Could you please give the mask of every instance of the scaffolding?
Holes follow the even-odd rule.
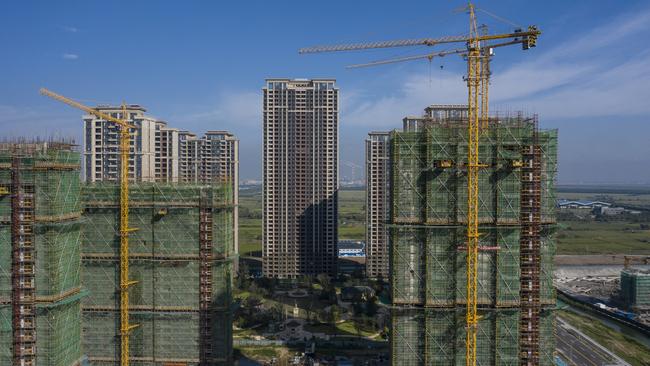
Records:
[[[63,366],[78,365],[81,361],[80,300],[84,293],[81,289],[79,280],[80,258],[79,248],[80,244],[79,155],[72,145],[64,142],[10,142],[0,143],[0,243],[13,250],[0,251],[0,364]]]
[[[529,350],[534,357],[533,364],[552,364],[553,341],[544,334],[553,323],[544,323],[543,317],[551,317],[556,298],[553,283],[553,260],[555,253],[555,180],[557,165],[557,130],[538,130],[536,117],[529,118],[517,114],[490,117],[488,126],[480,135],[479,160],[484,166],[479,172],[479,192],[478,203],[479,239],[477,301],[483,319],[478,326],[478,354],[491,347],[492,355],[476,355],[481,365],[527,365]],[[467,291],[466,286],[467,162],[467,124],[466,115],[446,118],[426,117],[418,121],[420,127],[391,133],[391,156],[390,255],[392,302],[396,309],[422,309],[439,311],[464,311]],[[464,321],[456,324],[463,334],[447,334],[448,339],[460,350],[454,359],[464,365],[465,343]],[[421,352],[420,357],[430,357],[413,365],[455,364],[448,360],[438,360],[428,352]],[[499,345],[498,329],[513,329],[516,337]],[[405,330],[408,324],[423,327],[416,316],[403,324],[393,323],[407,333],[418,332],[414,329]],[[533,337],[538,347],[533,350],[526,348],[532,343]],[[402,358],[401,351],[393,348],[394,357]],[[492,345],[481,352],[481,343]],[[500,325],[500,319],[508,319],[509,323]],[[533,238],[533,250],[528,246]],[[417,342],[426,342],[427,336]]]
[[[391,332],[390,336],[392,365],[414,366],[465,365],[465,346],[466,332],[464,314],[465,308],[414,308],[403,307],[391,309]],[[520,310],[515,308],[482,310],[483,315],[479,322],[477,336],[477,365],[485,365],[518,366],[520,357],[518,343],[520,336],[519,324]],[[539,366],[555,366],[554,359],[555,344],[554,339],[554,312],[545,310],[540,313],[541,336],[539,347],[540,351]]]
[[[228,365],[232,360],[231,307],[232,265],[235,258],[233,235],[234,206],[231,185],[218,183],[209,185],[195,184],[135,183],[129,187],[131,225],[140,229],[130,234],[130,277],[138,283],[130,291],[130,318],[140,326],[132,331],[130,339],[130,359],[132,365],[157,365],[161,363],[177,363],[189,365]],[[119,331],[119,311],[116,292],[119,269],[119,208],[118,204],[119,186],[109,183],[95,183],[83,187],[82,191],[85,213],[82,257],[83,267],[83,283],[91,293],[83,302],[83,345],[91,363],[98,365],[116,365],[119,361],[119,345],[115,336]]]
[[[538,143],[538,137],[536,128],[532,138],[522,149],[523,160],[522,165],[521,216],[521,231],[520,252],[521,274],[520,280],[521,284],[521,309],[520,326],[521,336],[519,342],[521,350],[521,365],[526,366],[539,364],[540,352],[539,348],[540,330],[540,316],[541,306],[540,302],[541,250],[541,242],[540,238],[541,230],[541,150]]]
[[[394,226],[391,230],[391,254],[390,259],[394,274],[391,278],[392,302],[396,305],[431,306],[431,307],[465,305],[465,252],[458,250],[459,243],[463,242],[465,231],[460,227],[425,226],[413,227]],[[481,227],[480,247],[494,248],[498,246],[498,250],[483,251],[479,253],[479,267],[478,304],[497,307],[520,306],[520,228],[509,226],[493,227]],[[542,250],[540,256],[543,270],[540,274],[541,288],[540,303],[551,305],[555,303],[555,294],[553,284],[553,260],[555,244],[553,236],[554,230],[549,229],[541,233]]]
[[[620,282],[622,299],[626,307],[633,310],[637,310],[646,311],[650,309],[650,271],[644,271],[633,269],[626,269],[621,272],[621,277]]]

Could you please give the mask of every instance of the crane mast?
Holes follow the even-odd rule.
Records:
[[[468,150],[466,167],[467,173],[467,192],[466,265],[467,278],[466,291],[466,366],[476,366],[477,334],[479,317],[477,308],[478,292],[479,220],[479,179],[480,169],[486,166],[480,162],[479,150],[481,133],[487,129],[489,120],[489,82],[490,72],[489,65],[492,49],[515,44],[521,44],[524,50],[535,47],[537,38],[542,33],[534,26],[529,26],[526,31],[516,30],[512,33],[496,34],[481,34],[477,23],[474,4],[469,3],[470,32],[468,37],[462,36],[449,36],[438,38],[426,38],[375,42],[303,48],[298,51],[302,54],[309,53],[332,52],[414,46],[432,46],[452,43],[465,42],[466,48],[379,61],[362,64],[352,65],[353,68],[380,65],[426,58],[430,60],[434,57],[441,57],[451,54],[462,54],[467,62],[468,112],[467,130],[468,138]],[[487,44],[487,41],[506,40],[500,43]]]
[[[478,221],[478,211],[479,171],[480,167],[479,154],[479,112],[481,112],[482,98],[481,66],[483,65],[478,31],[473,7],[470,3],[470,41],[468,42],[467,69],[468,103],[468,134],[467,189],[468,193],[467,208],[467,225],[466,284],[466,365],[476,365],[476,344],[478,317],[477,311],[478,275],[478,246],[479,242]]]
[[[120,180],[120,282],[119,286],[120,300],[120,366],[129,366],[129,337],[131,330],[139,325],[129,323],[129,288],[138,282],[129,279],[129,233],[138,229],[129,227],[129,180],[130,129],[136,127],[128,122],[126,103],[121,105],[122,114],[121,119],[112,116],[89,107],[41,87],[40,93],[44,95],[113,123],[119,126]]]

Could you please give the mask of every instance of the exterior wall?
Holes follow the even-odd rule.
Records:
[[[338,90],[333,79],[304,80],[268,79],[263,91],[263,117],[264,127],[263,150],[263,274],[268,277],[291,278],[306,274],[336,273],[337,250],[338,172],[338,121],[339,115]]]
[[[155,120],[144,115],[145,109],[136,105],[128,105],[127,110],[127,120],[137,127],[130,132],[131,138],[131,156],[129,160],[129,178],[133,181],[178,181],[178,130],[167,127],[165,122]],[[119,128],[113,123],[100,119],[93,115],[84,115],[84,150],[83,173],[86,182],[109,181],[119,181]],[[124,118],[121,107],[97,106],[98,110],[118,118]]]
[[[179,182],[190,183],[198,182],[199,166],[200,157],[198,151],[198,147],[200,142],[195,134],[185,131],[181,131],[179,134]]]
[[[195,183],[228,182],[232,187],[234,202],[234,240],[235,252],[239,253],[238,218],[239,188],[239,141],[232,133],[225,131],[208,131],[200,139],[195,135],[183,130],[178,136],[179,162],[178,166],[179,178],[181,182]]]
[[[130,226],[139,229],[130,235],[130,279],[138,282],[129,290],[132,323],[140,325],[130,335],[131,361],[143,366],[178,363],[197,366],[204,352],[211,353],[203,363],[224,366],[232,364],[232,266],[234,261],[232,224],[234,210],[230,186],[226,184],[193,184],[135,183],[130,186]],[[84,284],[90,294],[82,300],[83,323],[83,347],[92,364],[116,364],[119,360],[119,300],[119,228],[119,207],[113,204],[119,196],[119,185],[107,183],[99,183],[83,186],[84,220],[82,264]],[[205,256],[205,239],[210,238],[209,258]]]
[[[366,140],[366,273],[368,277],[373,278],[381,277],[387,280],[389,275],[389,259],[388,254],[389,238],[386,226],[389,217],[390,147],[390,136],[388,132],[372,132]]]
[[[166,127],[166,124],[160,122],[156,125],[155,136],[155,142],[154,157],[155,161],[154,172],[154,180],[160,182],[177,182],[179,175],[179,145],[178,130]]]
[[[467,106],[437,105],[426,109],[423,117],[408,117],[403,120],[403,131],[393,131],[390,136],[390,275],[393,309],[405,313],[393,313],[391,351],[394,362],[411,365],[464,364],[465,339],[464,322],[466,299],[466,250],[461,250],[466,240],[467,206]],[[555,179],[557,160],[557,130],[537,130],[537,119],[517,114],[512,116],[490,117],[488,128],[480,136],[479,160],[484,166],[479,173],[479,218],[478,293],[477,298],[481,320],[478,325],[477,359],[483,365],[519,364],[527,362],[527,339],[532,334],[540,340],[536,344],[540,365],[553,365],[553,309],[557,300],[553,284],[553,258],[555,254]],[[537,262],[523,259],[532,251],[534,240]],[[529,190],[534,168],[537,188]],[[534,232],[529,223],[533,216],[536,220]],[[532,280],[532,264],[539,265]],[[538,198],[530,199],[531,192],[535,192]],[[540,293],[531,294],[533,288]]]
[[[80,238],[82,226],[80,196],[80,153],[67,144],[37,143],[1,143],[0,148],[0,187],[10,192],[0,194],[0,274],[0,365],[20,364],[19,360],[13,361],[13,332],[15,324],[23,324],[17,332],[23,332],[25,344],[35,338],[35,357],[37,366],[77,366],[81,361],[81,320],[80,299],[85,295],[80,282]],[[13,215],[12,196],[15,192],[13,182],[14,157],[20,163],[20,185],[23,196],[32,198],[33,215],[29,218],[22,215],[22,221]],[[23,229],[31,239],[22,239],[31,243],[29,251],[13,240],[12,227],[13,222],[24,228],[31,225],[31,229]],[[22,275],[14,274],[14,268],[26,268]],[[34,309],[33,313],[29,311],[17,311],[18,308]],[[30,349],[31,345],[26,344],[21,349]],[[16,304],[16,298],[22,299]],[[13,254],[21,252],[21,256]]]

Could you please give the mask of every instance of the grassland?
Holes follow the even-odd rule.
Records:
[[[339,193],[339,238],[344,239],[364,240],[365,236],[365,190],[341,190]]]
[[[574,220],[564,217],[560,219],[559,225],[557,254],[650,254],[650,216],[645,213],[637,217],[617,218],[600,221],[590,219]],[[650,193],[648,189],[617,187],[577,187],[560,187],[557,194],[558,199],[579,200],[598,200],[612,203],[615,206],[631,207],[641,209],[650,209]]]
[[[638,219],[634,222],[623,220],[598,221],[587,219],[583,220],[561,220],[559,224],[557,254],[650,254],[650,220]],[[261,256],[262,222],[262,200],[260,189],[243,193],[240,197],[240,252],[242,256]],[[343,190],[339,191],[339,238],[363,240],[365,235],[365,190]],[[590,200],[601,200],[628,207],[650,208],[650,192],[646,191],[623,190],[612,188],[610,192],[602,188],[595,189],[580,188],[572,188],[571,191],[561,188],[557,194],[558,198]]]
[[[641,223],[633,223],[616,221],[612,222],[584,221],[563,222],[557,236],[557,254],[618,254],[622,253],[629,254],[646,254],[650,253],[650,229],[642,229]]]

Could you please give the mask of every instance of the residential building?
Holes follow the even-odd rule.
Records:
[[[131,152],[129,160],[129,180],[140,182],[199,183],[222,182],[226,181],[231,184],[234,198],[234,235],[235,249],[238,254],[238,208],[239,186],[239,141],[232,133],[225,131],[207,131],[200,139],[196,134],[168,127],[167,123],[145,115],[146,110],[141,105],[127,105],[126,119],[136,127],[131,130]],[[119,177],[119,129],[114,123],[103,120],[93,115],[85,115],[83,119],[85,128],[84,141],[84,159],[82,175],[86,182],[111,181],[117,182]],[[124,118],[121,106],[99,106],[95,108],[116,118]]]
[[[338,143],[339,91],[333,79],[267,79],[263,93],[263,274],[268,277],[283,278],[294,278],[301,275],[325,273],[335,275],[337,262],[338,164]]]
[[[468,220],[467,177],[467,107],[460,105],[429,106],[422,117],[404,118],[404,130],[390,132],[390,255],[391,327],[390,346],[392,364],[464,364],[466,355],[463,343],[466,339],[467,283],[467,224]],[[538,130],[537,117],[517,114],[490,116],[483,127],[479,152],[480,164],[478,203],[479,243],[476,300],[480,318],[477,324],[477,364],[553,365],[555,348],[553,326],[556,297],[553,281],[553,257],[556,247],[555,236],[556,218],[555,181],[557,162],[557,130]]]
[[[198,182],[199,178],[199,174],[200,158],[201,160],[199,145],[201,140],[197,138],[197,135],[188,131],[179,131],[179,182],[192,183]]]
[[[389,258],[390,238],[386,225],[390,218],[390,173],[391,169],[390,142],[390,132],[369,132],[366,142],[366,271],[367,277],[374,278],[382,277],[389,278]],[[467,105],[452,105],[432,105],[425,108],[423,116],[408,116],[403,119],[403,132],[422,132],[426,126],[436,121],[467,118]]]
[[[80,154],[76,147],[63,141],[41,141],[17,139],[0,143],[0,241],[2,248],[0,258],[0,365],[41,366],[80,366],[83,362],[81,321],[81,307],[87,293],[80,277],[80,252],[83,222],[80,186]]]
[[[120,106],[99,105],[96,109],[117,118],[125,119],[136,127],[130,130],[131,139],[130,144],[131,152],[129,162],[129,177],[132,181],[159,182],[176,182],[178,178],[178,130],[167,126],[167,123],[145,115],[146,110],[140,105],[128,105],[125,117]],[[82,175],[86,182],[109,181],[119,181],[119,139],[120,129],[115,124],[93,115],[84,115],[84,146],[82,170]]]
[[[366,141],[366,242],[367,246],[366,253],[366,275],[370,278],[382,278],[387,279],[389,275],[389,237],[386,226],[389,216],[390,156],[390,132],[370,132]]]

